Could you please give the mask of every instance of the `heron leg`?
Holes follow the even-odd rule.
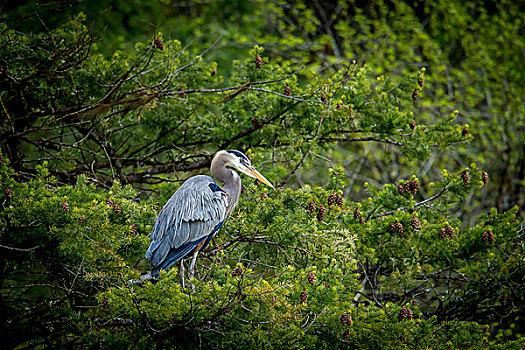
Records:
[[[190,265],[188,277],[190,279],[194,277],[194,270],[196,261],[198,254],[199,251],[197,249],[194,254]]]
[[[185,270],[183,262],[184,259],[181,259],[180,262],[180,269],[181,285],[184,290],[185,287]]]

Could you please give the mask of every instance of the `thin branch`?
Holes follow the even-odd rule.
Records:
[[[36,246],[31,248],[20,248],[12,247],[1,245],[0,244],[0,248],[3,248],[9,250],[21,252],[32,252],[37,249],[41,247],[40,246]]]

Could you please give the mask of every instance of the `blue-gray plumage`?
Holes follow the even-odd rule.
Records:
[[[237,173],[226,167],[230,166],[273,187],[269,181],[253,168],[249,159],[242,153],[238,151],[219,151],[212,161],[210,172],[215,178],[225,184],[221,189],[212,177],[203,175],[194,176],[186,181],[174,194],[163,207],[156,220],[151,236],[151,243],[145,256],[151,261],[152,275],[156,277],[161,269],[167,269],[175,263],[193,251],[195,252],[190,268],[190,277],[192,277],[194,266],[198,251],[206,247],[213,236],[222,226],[225,220],[237,203],[241,190],[241,180]]]

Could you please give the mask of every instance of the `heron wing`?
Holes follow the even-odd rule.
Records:
[[[225,218],[227,205],[225,193],[210,176],[199,175],[188,179],[174,194],[165,205],[157,217],[151,236],[152,241],[146,255],[150,261],[153,270],[165,269],[189,253],[193,248],[218,230]]]

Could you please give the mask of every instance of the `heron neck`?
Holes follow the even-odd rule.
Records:
[[[236,172],[231,170],[226,167],[226,162],[221,159],[214,158],[211,165],[210,170],[213,177],[224,184],[222,188],[228,195],[228,206],[227,215],[232,211],[236,204],[239,198],[241,190],[241,181],[240,176]]]

